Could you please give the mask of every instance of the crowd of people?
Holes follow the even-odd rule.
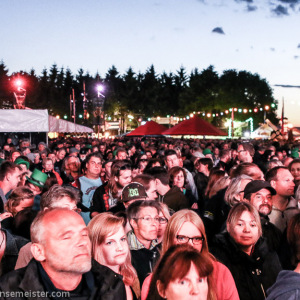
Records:
[[[159,138],[124,138],[118,139],[59,138],[33,145],[26,138],[17,142],[8,137],[0,152],[0,299],[27,299],[31,298],[58,299],[158,299],[259,300],[298,299],[300,292],[300,163],[298,145],[268,141],[210,140],[190,140]]]

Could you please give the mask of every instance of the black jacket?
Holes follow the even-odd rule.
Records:
[[[155,265],[159,258],[159,252],[158,247],[159,245],[155,246],[152,250],[144,248],[136,250],[130,250],[131,252],[132,260],[132,264],[135,269],[137,272],[138,277],[140,284],[141,288],[145,279],[149,274],[153,272],[153,269]]]
[[[227,232],[215,236],[217,237],[214,241],[214,246],[211,251],[223,264],[229,268],[235,281],[238,292],[241,300],[263,300],[266,296],[266,290],[274,284],[277,276],[281,269],[281,266],[277,254],[274,252],[270,252],[264,239],[260,238],[256,244],[253,252],[251,256],[248,255],[239,249],[237,245]]]
[[[116,273],[109,268],[100,264],[94,260],[92,262],[92,271],[95,277],[95,280],[99,288],[99,294],[101,295],[101,299],[104,300],[114,300],[112,299],[119,300],[126,300],[126,294],[125,285],[124,285],[122,276]]]
[[[0,278],[0,299],[10,299],[14,300],[29,299],[33,300],[40,299],[54,299],[45,294],[47,290],[44,285],[38,269],[39,269],[38,262],[32,259],[27,267],[15,270],[5,275]],[[93,272],[88,272],[89,276],[86,276],[86,280],[92,276],[93,286],[91,294],[87,299],[98,299],[113,300],[115,299],[126,300],[126,295],[124,283],[120,277],[107,267],[100,265],[96,262],[93,262]],[[12,292],[19,292],[15,293]]]
[[[0,276],[5,274],[13,270],[14,270],[18,257],[19,252],[22,247],[30,241],[20,236],[13,235],[8,231],[4,229],[2,229],[2,230],[6,236],[6,246],[4,254],[1,261],[1,272]]]

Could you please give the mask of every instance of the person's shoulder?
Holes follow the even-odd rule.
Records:
[[[3,291],[15,291],[19,289],[19,286],[22,281],[25,277],[27,272],[29,272],[32,279],[34,278],[35,274],[34,269],[36,269],[34,265],[34,262],[30,262],[31,265],[15,270],[13,270],[5,274],[0,277],[0,290]]]
[[[115,273],[114,271],[107,267],[98,263],[97,261],[93,260],[92,261],[92,273],[93,273],[96,285],[99,289],[101,294],[101,299],[126,299],[126,295],[125,286],[123,281],[123,277],[119,274]],[[113,297],[111,298],[106,298],[106,296]]]

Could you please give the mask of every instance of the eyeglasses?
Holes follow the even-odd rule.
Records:
[[[145,159],[140,159],[140,162],[147,162],[149,160]]]
[[[193,237],[192,238],[182,235],[177,235],[176,238],[179,243],[188,243],[190,239],[194,245],[198,245],[200,244],[205,240],[203,236],[199,236]]]
[[[136,220],[141,219],[144,223],[149,225],[153,223],[153,221],[156,223],[160,223],[160,219],[162,218],[158,217],[153,218],[149,216],[145,216],[145,217],[136,218]]]
[[[162,224],[166,224],[168,221],[168,219],[163,217],[159,217],[159,223]]]

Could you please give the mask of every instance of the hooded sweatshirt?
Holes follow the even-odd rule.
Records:
[[[280,272],[278,276],[274,285],[267,290],[267,294],[268,294],[267,300],[277,300],[281,299],[288,300],[300,300],[300,274],[296,272],[284,270]]]

